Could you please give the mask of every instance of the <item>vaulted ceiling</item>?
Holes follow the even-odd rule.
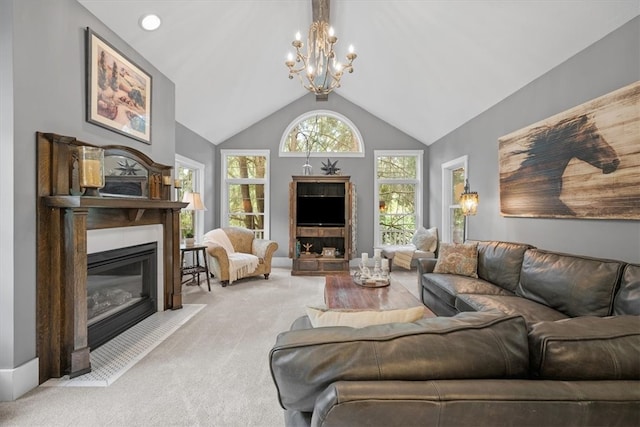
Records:
[[[640,0],[343,0],[332,0],[331,5],[331,23],[339,39],[336,50],[343,57],[351,43],[358,53],[354,73],[346,75],[336,93],[422,142],[429,145],[617,28],[640,14]],[[289,80],[285,60],[296,30],[306,35],[312,17],[311,0],[77,0],[170,79],[176,85],[176,120],[213,143],[218,144],[307,93],[297,80]],[[154,32],[143,31],[138,23],[141,16],[156,12],[162,19],[162,26]]]

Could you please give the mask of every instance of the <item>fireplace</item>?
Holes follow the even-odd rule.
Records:
[[[144,244],[115,249],[87,255],[88,266],[87,271],[87,305],[88,345],[93,350],[119,334],[157,311],[157,243],[153,242]]]
[[[145,154],[130,147],[113,145],[104,145],[105,157],[128,164],[133,164],[148,177],[141,197],[115,194],[99,197],[83,194],[78,177],[78,146],[94,146],[72,137],[38,132],[36,136],[38,157],[37,178],[37,306],[37,353],[39,361],[39,379],[41,384],[51,377],[61,377],[67,374],[71,378],[91,371],[90,349],[107,340],[111,333],[104,335],[101,330],[114,329],[114,334],[158,310],[178,309],[182,307],[179,257],[179,213],[188,204],[172,200],[172,167],[155,162]],[[157,241],[157,255],[147,260],[134,260],[132,265],[124,265],[121,273],[112,266],[97,266],[104,260],[99,255],[95,271],[93,254],[148,243]],[[118,281],[124,281],[124,276],[146,276],[157,286],[142,284],[140,289],[127,285],[116,291],[109,276],[119,276]],[[140,230],[149,227],[160,229],[155,236],[142,240],[139,236]],[[131,230],[133,238],[127,239],[118,237],[124,229]],[[112,315],[120,311],[123,318],[115,322]],[[101,239],[93,239],[94,234],[100,235]]]

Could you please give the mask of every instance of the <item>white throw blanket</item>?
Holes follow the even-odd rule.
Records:
[[[225,232],[221,229],[214,229],[205,234],[203,244],[214,243],[223,247],[227,253],[229,261],[229,284],[236,280],[247,276],[254,272],[259,263],[259,258],[252,254],[248,254],[235,251],[231,242]],[[220,269],[218,264],[214,261],[214,271],[219,278],[220,276]]]

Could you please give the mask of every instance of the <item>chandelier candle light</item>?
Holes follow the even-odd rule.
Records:
[[[349,51],[346,56],[347,63],[343,64],[336,59],[334,47],[338,39],[335,35],[333,28],[329,26],[329,14],[330,0],[312,0],[313,22],[309,30],[307,42],[307,53],[303,52],[304,44],[301,40],[301,33],[297,33],[292,44],[296,51],[295,56],[290,52],[285,63],[289,70],[289,78],[293,79],[296,74],[305,88],[316,95],[317,100],[328,100],[328,94],[340,85],[340,80],[345,71],[351,73],[353,72],[353,62],[357,56],[352,46],[349,46]],[[299,64],[298,69],[295,64]]]

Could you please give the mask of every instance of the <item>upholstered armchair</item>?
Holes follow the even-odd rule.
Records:
[[[274,241],[255,238],[253,231],[238,227],[224,227],[209,231],[204,235],[203,242],[207,247],[210,268],[215,276],[219,279],[223,287],[241,278],[262,275],[267,279],[270,275],[272,257],[279,245]]]

